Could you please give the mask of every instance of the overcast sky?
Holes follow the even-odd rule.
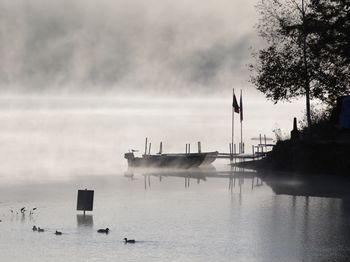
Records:
[[[151,88],[165,92],[187,89],[210,92],[218,90],[251,86],[247,81],[249,73],[247,67],[250,59],[251,47],[256,47],[258,42],[257,33],[254,27],[257,21],[255,6],[256,1],[232,0],[208,0],[204,1],[194,0],[98,0],[0,0],[0,84],[3,90],[13,89],[28,90],[101,89],[114,89],[119,90],[137,88],[147,90]]]

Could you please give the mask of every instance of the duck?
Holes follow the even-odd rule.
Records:
[[[129,239],[129,240],[126,238],[124,238],[125,243],[133,243],[137,242],[133,239]]]
[[[107,229],[100,229],[96,231],[99,233],[103,233],[108,234],[109,232],[109,228],[105,228]]]
[[[39,227],[38,227],[37,231],[40,232],[44,232],[44,229],[43,229]]]
[[[34,225],[32,228],[33,231],[37,231],[37,227]]]
[[[56,230],[55,235],[62,235],[62,232]]]

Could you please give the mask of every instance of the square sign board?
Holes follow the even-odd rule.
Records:
[[[92,211],[93,209],[94,190],[89,190],[85,189],[86,190],[78,190],[77,206],[77,210],[88,211]]]

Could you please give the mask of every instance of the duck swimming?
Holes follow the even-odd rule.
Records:
[[[38,227],[37,231],[40,232],[44,232],[44,229],[43,229],[39,227]]]
[[[109,232],[109,228],[105,228],[107,229],[100,229],[96,231],[99,233],[103,233],[108,234]]]
[[[62,232],[56,230],[55,235],[62,235]]]
[[[37,231],[37,227],[34,225],[32,228],[33,231]]]
[[[125,243],[133,243],[137,242],[133,239],[129,239],[129,240],[126,238],[124,238]]]

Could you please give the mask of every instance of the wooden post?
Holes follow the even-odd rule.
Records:
[[[236,144],[234,144],[233,147],[233,159],[235,164],[236,162],[235,154],[236,155],[237,154],[236,149]]]
[[[190,155],[190,144],[188,144],[188,152]]]
[[[159,154],[162,154],[162,142],[160,142],[160,147]]]
[[[145,154],[144,152],[145,156],[147,153],[147,149],[148,141],[147,143],[148,138],[146,136],[145,143]]]
[[[261,146],[262,142],[262,137],[260,133],[259,135],[259,143]]]
[[[253,161],[255,157],[254,152],[254,145],[252,145],[252,149]]]
[[[86,211],[84,207],[83,214],[85,217],[85,213]],[[87,192],[87,188],[85,188],[85,192]]]
[[[149,143],[149,149],[148,153],[150,156],[151,148],[151,143]]]
[[[187,148],[188,144],[186,142],[186,147],[185,152],[187,155],[188,151]]]
[[[198,153],[201,153],[201,142],[199,140],[198,145]]]

